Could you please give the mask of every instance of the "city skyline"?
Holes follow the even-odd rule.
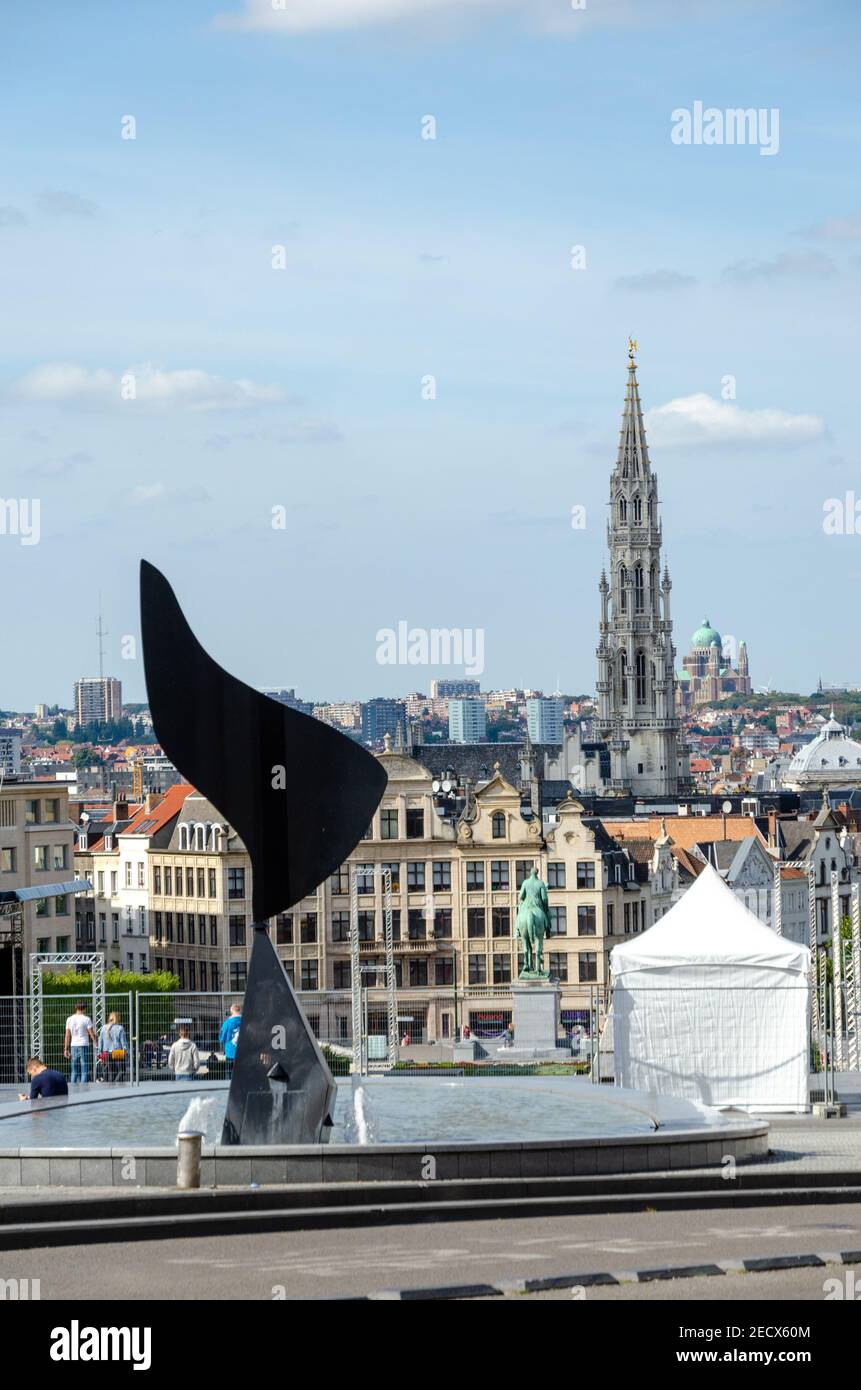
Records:
[[[80,664],[81,635],[103,589],[107,665],[132,703],[144,700],[140,658],[121,660],[123,640],[137,637],[137,560],[161,563],[220,664],[260,688],[277,672],[309,700],[410,689],[456,668],[380,669],[376,633],[399,625],[484,632],[486,685],[593,690],[598,575],[605,558],[606,479],[617,449],[628,335],[638,338],[641,391],[671,573],[678,655],[705,613],[752,650],[754,682],[809,693],[822,681],[861,684],[861,660],[845,644],[842,606],[861,572],[852,525],[838,535],[823,526],[826,504],[854,492],[854,412],[849,387],[861,224],[844,179],[858,141],[851,40],[860,18],[835,0],[811,12],[789,4],[653,5],[642,23],[625,3],[590,4],[582,13],[539,4],[527,19],[510,5],[387,4],[294,6],[282,24],[270,6],[195,0],[178,9],[157,1],[115,28],[95,6],[55,14],[49,31],[25,5],[9,5],[2,20],[10,70],[4,100],[9,155],[0,218],[7,328],[0,359],[5,499],[39,501],[39,543],[2,534],[5,579],[20,596],[8,616],[3,708],[64,701]],[[678,111],[766,113],[761,145],[678,144]],[[73,621],[59,620],[57,575],[74,585]]]

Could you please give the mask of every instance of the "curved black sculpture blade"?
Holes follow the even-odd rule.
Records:
[[[258,924],[307,896],[346,859],[367,828],[383,794],[387,776],[378,760],[352,740],[316,719],[293,710],[257,692],[221,668],[197,641],[166,578],[146,560],[141,562],[141,613],[145,677],[155,734],[165,752],[187,780],[206,796],[242,837],[253,865],[253,920]]]

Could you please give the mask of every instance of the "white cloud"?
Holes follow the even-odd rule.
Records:
[[[839,241],[856,240],[861,238],[861,212],[850,216],[833,218],[825,221],[810,229],[808,235],[829,240]]]
[[[169,371],[150,363],[132,365],[121,374],[102,368],[92,369],[71,363],[50,363],[38,366],[13,383],[9,392],[16,398],[27,401],[67,404],[80,403],[153,406],[181,408],[192,410],[233,409],[284,401],[285,395],[281,388],[261,385],[247,379],[232,380],[192,368]]]
[[[810,443],[822,438],[826,432],[822,418],[812,415],[793,415],[778,409],[745,410],[734,403],[716,400],[703,392],[675,399],[662,406],[647,412],[644,418],[649,442],[663,447],[701,444],[711,446],[747,446],[757,448],[791,448]]]
[[[831,278],[838,273],[830,256],[823,252],[811,251],[798,253],[783,252],[770,261],[744,260],[726,267],[722,273],[722,278],[725,282],[743,285],[758,282]]]
[[[618,278],[615,282],[615,288],[625,291],[652,293],[672,292],[690,287],[696,283],[695,277],[671,270],[660,269],[655,271],[636,273]]]
[[[211,500],[205,488],[199,484],[184,488],[172,488],[159,481],[151,484],[138,484],[128,494],[128,500],[134,505],[147,505],[157,503],[197,503]]]
[[[488,0],[274,0],[241,0],[238,10],[217,16],[215,23],[222,28],[271,31],[294,34],[318,31],[331,31],[438,20],[472,18],[510,13],[533,28],[576,36],[588,28],[652,25],[713,18],[714,0],[651,0],[647,6],[638,0],[591,0],[576,11],[568,0]],[[723,0],[727,10],[744,10],[751,0]]]
[[[61,190],[47,190],[36,197],[36,205],[39,211],[49,216],[62,217],[76,217],[88,219],[96,217],[99,210],[97,204],[76,194]]]

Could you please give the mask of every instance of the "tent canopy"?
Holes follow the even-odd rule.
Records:
[[[784,937],[762,924],[725,883],[711,865],[706,865],[702,873],[666,915],[645,933],[612,949],[611,970],[616,983],[630,972],[684,966],[717,966],[769,968],[806,977],[810,956],[808,948]]]

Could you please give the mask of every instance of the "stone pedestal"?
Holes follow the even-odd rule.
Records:
[[[557,983],[548,981],[523,981],[512,985],[514,1045],[501,1051],[516,1061],[531,1058],[538,1060],[561,1060],[570,1057],[570,1047],[558,1045],[561,988]]]

